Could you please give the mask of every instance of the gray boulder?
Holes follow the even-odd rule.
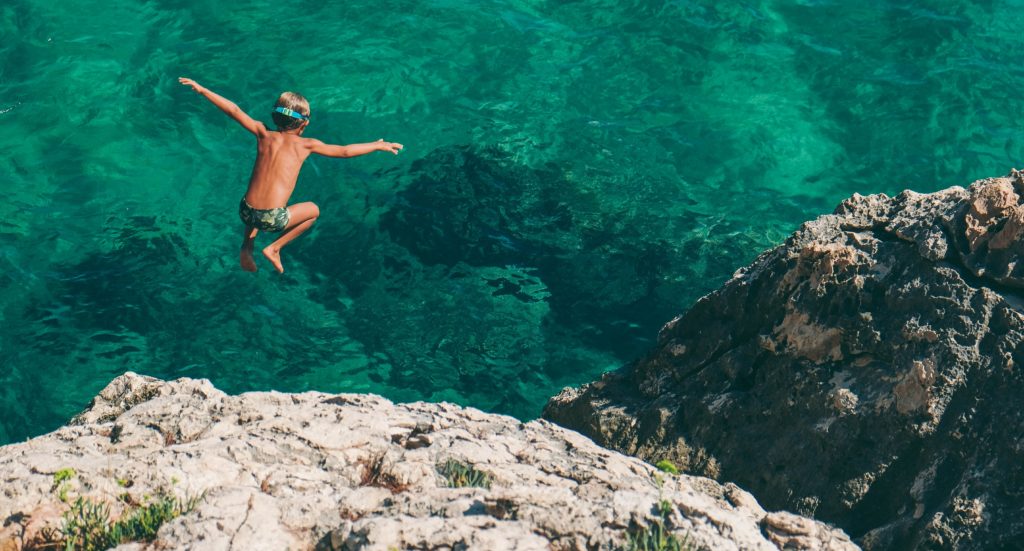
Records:
[[[72,500],[81,497],[108,504],[115,515],[161,491],[182,497],[204,495],[196,509],[161,526],[154,542],[126,544],[123,549],[269,550],[334,549],[384,549],[580,550],[625,548],[628,537],[660,524],[694,549],[749,550],[799,549],[841,551],[857,549],[842,532],[815,521],[786,512],[766,513],[751,495],[734,486],[696,477],[663,474],[639,460],[600,448],[586,438],[545,421],[529,422],[446,404],[417,403],[397,405],[373,395],[250,393],[229,397],[204,380],[180,379],[170,383],[129,373],[114,379],[71,425],[23,443],[0,447],[0,520],[0,550],[38,547],[43,534],[59,525]],[[476,486],[452,487],[437,467],[451,461],[478,470]]]
[[[782,245],[759,256],[752,264],[662,329],[656,349],[627,369],[579,389],[567,389],[548,403],[544,417],[592,437],[599,444],[652,461],[670,459],[690,472],[738,483],[770,508],[787,509],[839,525],[866,549],[1017,549],[1024,537],[1024,416],[1021,409],[1024,317],[1024,172],[928,194],[906,191],[895,197],[854,195],[831,214],[805,224]]]

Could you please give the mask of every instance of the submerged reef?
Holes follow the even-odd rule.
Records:
[[[544,417],[593,437],[597,443],[652,461],[669,459],[686,471],[734,482],[754,493],[767,507],[793,510],[840,526],[866,549],[1011,549],[1024,539],[1024,447],[1020,443],[1024,420],[1019,398],[1024,392],[1024,242],[1024,173],[1013,171],[1010,175],[928,194],[852,196],[831,214],[806,223],[779,247],[765,253],[660,331],[657,348],[631,366],[578,389],[567,389],[548,403]]]

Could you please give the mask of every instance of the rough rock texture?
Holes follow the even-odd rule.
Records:
[[[125,546],[131,549],[237,549],[241,550],[328,549],[614,549],[624,544],[627,532],[655,522],[660,499],[670,504],[666,525],[695,548],[759,550],[789,549],[856,550],[844,533],[791,513],[766,513],[747,492],[702,478],[661,474],[642,461],[600,448],[586,438],[545,421],[523,424],[512,418],[446,404],[396,404],[372,395],[250,393],[228,397],[204,380],[161,381],[129,373],[115,379],[71,425],[27,442],[0,447],[0,518],[6,519],[0,535],[0,550],[18,549],[24,539],[57,522],[67,506],[59,500],[53,474],[70,466],[76,473],[65,489],[69,500],[82,495],[111,503],[140,502],[161,488],[182,496],[206,493],[196,510],[163,526],[153,544]],[[490,474],[491,488],[448,488],[435,467],[452,458]]]
[[[1024,539],[1024,448],[1022,315],[1024,290],[1024,174],[1014,171],[1007,178],[989,179],[927,195],[906,191],[895,197],[854,195],[831,214],[805,224],[782,245],[764,254],[661,331],[657,348],[630,368],[579,389],[568,389],[549,402],[544,417],[593,437],[598,443],[647,459],[671,458],[691,472],[732,481],[748,489],[769,507],[792,510],[840,525],[866,549],[1016,549]]]

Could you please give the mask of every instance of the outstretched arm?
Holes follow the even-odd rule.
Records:
[[[311,152],[330,157],[352,157],[359,156],[371,153],[375,151],[386,151],[396,154],[404,147],[401,143],[386,142],[381,139],[374,142],[357,144],[343,145],[331,145],[315,139],[308,139],[307,144]]]
[[[184,85],[189,86],[196,92],[208,100],[240,124],[247,130],[253,134],[259,136],[267,132],[265,125],[262,123],[253,119],[243,111],[233,102],[203,87],[192,79],[181,77],[178,81]]]

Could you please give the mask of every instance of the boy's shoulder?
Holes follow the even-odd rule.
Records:
[[[264,135],[259,136],[257,139],[271,149],[284,148],[296,148],[311,151],[315,151],[316,149],[325,145],[320,139],[305,137],[278,131],[269,131]]]
[[[313,149],[320,146],[326,145],[323,141],[315,138],[303,137],[299,137],[299,144],[307,149]]]

